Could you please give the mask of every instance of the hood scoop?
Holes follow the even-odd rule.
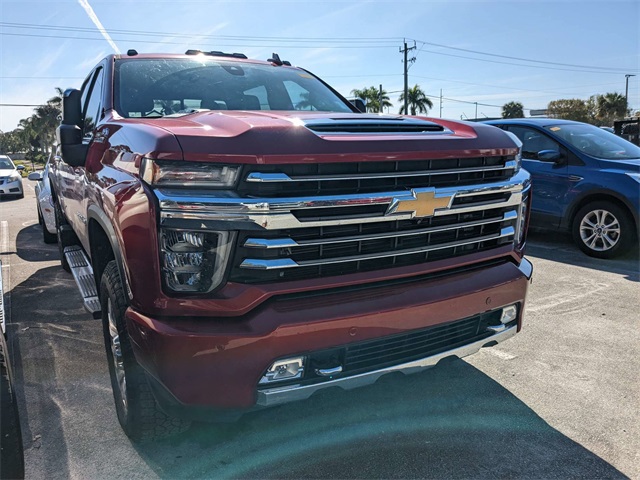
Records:
[[[339,118],[333,119],[311,120],[305,121],[305,126],[309,129],[319,134],[418,134],[451,133],[448,129],[436,123],[423,120],[398,117],[371,117],[367,118]]]

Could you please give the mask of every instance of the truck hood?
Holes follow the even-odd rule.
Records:
[[[429,152],[441,158],[449,156],[511,155],[516,153],[516,144],[500,129],[486,125],[429,118],[388,115],[372,115],[352,113],[329,113],[290,111],[204,111],[177,117],[167,117],[155,119],[144,119],[145,125],[154,126],[174,135],[182,150],[185,159],[220,160],[221,156],[237,156],[238,161],[245,163],[274,163],[272,156],[277,155],[281,162],[284,155],[292,155],[291,161],[318,161],[318,155],[340,156],[344,158],[352,154],[377,155],[379,160],[393,158],[389,154],[395,152],[423,152],[427,157]]]

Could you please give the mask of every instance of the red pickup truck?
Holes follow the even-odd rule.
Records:
[[[119,422],[133,439],[151,439],[182,430],[194,419],[231,419],[249,410],[306,398],[329,385],[350,388],[370,383],[389,371],[413,372],[433,365],[446,356],[465,356],[509,338],[519,331],[532,267],[523,256],[530,197],[530,175],[520,168],[520,151],[516,137],[491,126],[416,117],[365,114],[317,77],[274,56],[266,62],[247,59],[243,54],[189,51],[184,55],[128,53],[108,56],[93,69],[80,89],[64,92],[62,122],[58,130],[59,150],[51,177],[62,266],[74,274],[88,310],[103,321],[104,338]]]

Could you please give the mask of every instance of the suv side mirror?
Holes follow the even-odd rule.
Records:
[[[25,169],[24,165],[19,165],[15,168],[19,171],[23,171]]]
[[[561,153],[559,151],[555,150],[542,150],[537,153],[539,161],[555,162],[559,161],[562,157]]]
[[[360,98],[356,98],[349,101],[361,112],[366,114],[366,104],[364,100]]]
[[[61,149],[62,157],[63,161],[72,166],[83,166],[86,160],[87,146],[82,143],[82,132],[81,125],[82,121],[81,102],[81,92],[76,89],[68,89],[63,93],[62,110],[62,121],[57,130],[57,139]]]

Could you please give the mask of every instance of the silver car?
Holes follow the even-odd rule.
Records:
[[[16,167],[12,160],[6,155],[0,155],[0,197],[7,195],[15,196],[19,198],[24,198],[24,192],[22,183],[22,179],[20,171],[25,168],[21,165]]]
[[[37,182],[34,189],[35,191],[39,224],[42,226],[43,239],[45,243],[57,243],[54,208],[49,179],[49,162],[47,162],[44,170],[30,173],[28,179]]]

